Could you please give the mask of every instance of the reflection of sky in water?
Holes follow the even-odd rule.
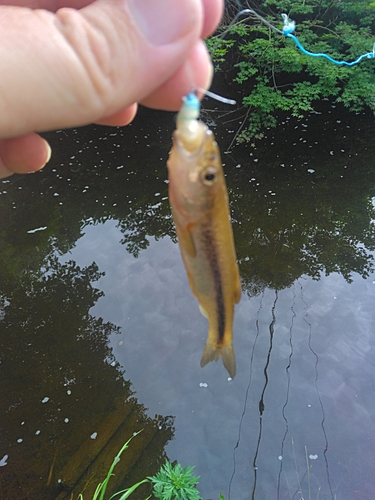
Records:
[[[375,363],[374,314],[375,276],[365,279],[355,276],[352,284],[347,284],[341,275],[333,274],[318,281],[302,277],[291,287],[277,293],[268,289],[263,294],[249,299],[245,294],[236,309],[234,328],[237,376],[230,382],[220,360],[201,369],[199,364],[207,333],[207,321],[199,313],[196,301],[191,295],[177,246],[168,238],[155,241],[135,259],[119,242],[122,236],[112,221],[102,225],[85,228],[86,233],[67,258],[73,258],[80,266],[96,262],[105,275],[97,285],[106,295],[97,302],[91,313],[121,326],[121,334],[113,337],[111,342],[116,358],[125,368],[125,378],[131,379],[139,401],[148,407],[150,416],[157,414],[176,416],[176,435],[167,448],[168,457],[185,465],[196,465],[196,473],[201,476],[200,489],[204,498],[217,498],[221,489],[226,498],[237,499],[292,498],[300,486],[307,497],[310,484],[312,498],[316,498],[320,487],[320,498],[371,499],[375,485]],[[312,468],[307,478],[306,452]]]
[[[166,448],[169,458],[196,467],[204,500],[217,499],[221,489],[227,500],[310,498],[325,498],[373,500],[375,470],[374,433],[374,275],[363,281],[354,271],[365,274],[371,264],[357,250],[372,251],[374,238],[367,201],[373,194],[374,165],[371,148],[374,132],[372,120],[332,121],[328,110],[324,117],[311,115],[307,134],[307,120],[297,121],[254,147],[246,146],[224,156],[238,256],[245,286],[254,296],[244,295],[236,310],[234,330],[238,371],[235,379],[229,382],[221,361],[201,369],[199,365],[207,334],[207,320],[201,316],[189,288],[177,246],[165,235],[173,234],[167,192],[165,163],[173,124],[170,114],[147,113],[131,126],[116,131],[93,127],[51,134],[54,163],[36,175],[1,181],[2,239],[1,293],[7,298],[2,319],[8,327],[0,331],[6,365],[1,364],[2,375],[10,380],[1,386],[5,420],[0,462],[3,484],[15,480],[30,487],[46,483],[57,457],[55,480],[66,462],[75,472],[84,461],[71,455],[84,441],[107,443],[103,429],[117,433],[106,446],[108,465],[130,433],[145,426],[142,407],[136,406],[133,419],[120,420],[127,436],[117,434],[118,426],[106,422],[114,418],[117,399],[127,393],[118,379],[119,371],[107,347],[107,333],[120,327],[120,334],[112,334],[111,343],[116,360],[125,368],[124,380],[130,380],[137,400],[147,406],[150,417],[174,415],[175,437]],[[150,434],[155,430],[159,444],[147,448],[146,429],[131,446],[156,464],[165,458],[161,451],[172,434],[160,430],[160,420],[147,423]],[[65,262],[73,258],[80,267],[96,262],[104,275],[97,284],[94,270],[78,270],[74,264],[48,268],[48,255],[56,251]],[[223,151],[232,136],[220,127],[214,130]],[[331,274],[317,282],[305,276],[318,276],[321,268]],[[150,473],[149,464],[135,468],[144,475]],[[95,287],[106,293],[98,302]],[[266,283],[270,284],[263,294],[254,295]],[[351,285],[342,278],[355,274]],[[39,270],[49,279],[43,286]],[[100,481],[101,454],[96,477]],[[125,486],[139,480],[128,477]],[[308,478],[306,457],[312,467]],[[100,316],[114,324],[101,324]]]

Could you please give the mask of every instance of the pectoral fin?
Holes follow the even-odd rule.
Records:
[[[181,251],[182,252],[186,252],[188,256],[192,258],[196,256],[196,251],[194,243],[191,232],[191,228],[190,225],[186,226],[182,225],[178,225],[176,228],[177,230],[177,234]]]
[[[201,305],[199,302],[199,309],[202,315],[208,319],[208,315],[206,311]]]

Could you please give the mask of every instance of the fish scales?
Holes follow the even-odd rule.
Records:
[[[199,102],[194,95],[189,94],[184,100],[184,104],[177,118],[177,127],[173,135],[173,146],[167,163],[169,175],[169,197],[181,253],[193,295],[198,299],[200,310],[209,319],[209,329],[207,343],[201,359],[201,367],[211,361],[216,361],[220,356],[231,377],[234,377],[236,369],[234,353],[232,345],[232,329],[235,303],[239,301],[241,294],[241,287],[230,220],[228,198],[219,149],[213,134],[206,125],[196,119],[199,114]],[[190,110],[190,99],[197,108]]]

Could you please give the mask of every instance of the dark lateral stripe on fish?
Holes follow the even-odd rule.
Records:
[[[207,255],[209,256],[209,261],[214,281],[217,302],[217,306],[218,336],[219,345],[223,342],[225,330],[225,310],[221,276],[216,249],[214,243],[214,236],[210,227],[210,221],[208,221],[202,228],[203,240]]]

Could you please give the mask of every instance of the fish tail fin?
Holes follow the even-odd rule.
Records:
[[[222,361],[229,374],[232,379],[235,377],[236,371],[236,364],[234,352],[232,344],[229,345],[222,348],[221,349]]]
[[[234,352],[233,347],[231,344],[223,347],[214,345],[207,343],[204,350],[200,363],[201,367],[212,361],[217,361],[221,355],[224,366],[227,370],[231,378],[234,378],[236,371],[236,365]]]

